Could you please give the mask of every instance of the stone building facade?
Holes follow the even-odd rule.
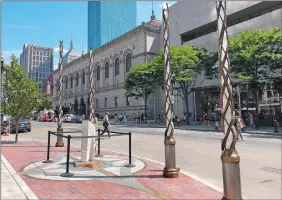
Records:
[[[126,74],[135,64],[150,61],[160,52],[160,40],[161,22],[156,20],[152,20],[141,25],[99,48],[95,49],[94,54],[94,89],[95,87],[94,101],[95,113],[102,115],[109,111],[111,116],[121,113],[126,113],[130,118],[135,113],[140,113],[144,112],[144,99],[137,100],[133,98],[127,98],[123,87]],[[88,53],[73,61],[64,66],[63,77],[63,106],[70,108],[72,113],[88,116],[89,110],[89,72],[90,58]],[[160,91],[158,91],[150,97],[149,96],[147,113],[149,118],[153,117],[154,113],[159,112],[162,108],[158,105],[162,98]],[[58,90],[59,70],[53,71],[53,106],[54,110],[58,106],[59,94]]]

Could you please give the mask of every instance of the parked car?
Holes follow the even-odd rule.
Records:
[[[72,114],[66,114],[63,118],[63,122],[70,123],[71,123],[72,118],[76,116]]]
[[[80,116],[74,116],[72,117],[70,122],[73,123],[82,123],[82,117]]]
[[[18,132],[30,132],[31,130],[31,123],[29,119],[20,119],[18,123]],[[12,133],[16,133],[17,123],[14,119],[11,119],[10,132]]]

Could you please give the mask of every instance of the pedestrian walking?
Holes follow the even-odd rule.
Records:
[[[137,118],[137,123],[140,123],[140,119],[141,121],[140,117],[140,113],[138,113]]]
[[[239,135],[241,139],[243,141],[244,139],[242,135],[241,129],[244,128],[244,123],[242,119],[239,115],[238,111],[236,111],[235,114],[235,118],[234,125],[236,129],[237,135],[237,140],[239,140]]]
[[[134,112],[133,117],[134,124],[136,121],[136,116]]]
[[[144,113],[142,113],[141,116],[141,123],[144,123]]]
[[[250,112],[249,115],[249,124],[250,122],[249,126],[251,127],[255,127],[254,118],[253,114]]]
[[[100,134],[103,135],[107,130],[108,134],[108,135],[110,139],[110,134],[109,127],[110,123],[109,122],[109,115],[108,117],[109,113],[107,112],[104,117],[103,120],[103,125],[104,129],[102,133]]]
[[[124,113],[123,119],[124,125],[127,121],[127,117],[126,113]]]
[[[175,119],[175,124],[179,129],[180,125],[180,120],[176,115],[174,119]]]
[[[205,124],[206,121],[207,123],[207,124],[210,128],[210,119],[208,115],[209,114],[205,114],[203,121],[203,127]]]
[[[119,117],[120,125],[122,123],[123,119],[122,113],[120,113]]]

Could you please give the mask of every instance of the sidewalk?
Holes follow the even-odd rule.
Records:
[[[29,199],[37,199],[37,197],[31,192],[29,188],[21,178],[17,174],[10,164],[2,154],[1,157],[1,199],[18,199],[22,200]]]
[[[246,127],[244,131],[241,132],[244,133],[256,134],[271,135],[277,135],[282,136],[282,130],[280,126],[278,129],[279,133],[274,133],[274,127],[261,127],[257,130],[256,128],[252,127]],[[210,125],[210,127],[207,125],[203,126],[199,124],[195,124],[187,125],[182,124],[179,126],[181,127],[176,129],[185,130],[204,131],[214,132],[218,132],[219,131],[215,131],[215,129],[214,125]],[[164,128],[166,127],[162,124],[153,123],[141,124],[135,123],[132,121],[127,121],[126,124],[121,124],[118,122],[111,121],[111,125],[113,125],[130,126],[135,127],[139,127],[158,128]]]
[[[26,141],[15,144],[2,141],[2,152],[9,162],[38,198],[39,199],[221,199],[223,194],[201,183],[190,177],[180,173],[179,178],[173,179],[166,179],[162,177],[163,165],[141,158],[132,157],[132,162],[137,166],[132,168],[127,168],[123,165],[128,163],[128,156],[124,154],[102,151],[103,157],[97,158],[98,167],[93,169],[70,166],[70,172],[75,174],[70,178],[60,177],[60,174],[65,172],[65,162],[66,148],[60,148],[52,147],[50,155],[54,163],[42,164],[42,160],[46,160],[46,152],[47,148],[45,143],[34,141]],[[71,147],[71,163],[79,160],[80,154],[80,148],[75,147]]]

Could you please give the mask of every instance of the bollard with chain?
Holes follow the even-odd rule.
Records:
[[[102,157],[104,156],[100,154],[100,151],[101,147],[100,149],[101,145],[101,137],[100,139],[101,134],[101,130],[99,128],[98,131],[98,154],[94,157]]]
[[[61,177],[71,177],[75,174],[69,172],[69,167],[70,153],[70,143],[71,137],[72,136],[68,135],[67,142],[67,156],[66,169],[66,173],[61,174]]]
[[[50,160],[50,144],[51,134],[49,130],[48,132],[48,139],[47,154],[47,158],[44,162],[43,160],[43,163],[51,163],[54,161]]]
[[[125,167],[131,168],[137,166],[134,164],[132,164],[132,156],[131,147],[132,149],[131,140],[131,135],[132,135],[130,131],[128,135],[129,135],[129,164],[125,165]]]

